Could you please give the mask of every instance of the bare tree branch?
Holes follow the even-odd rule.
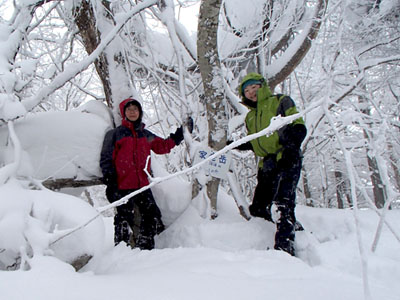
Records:
[[[268,70],[268,82],[271,89],[273,90],[278,84],[286,79],[300,63],[311,47],[313,41],[316,37],[319,31],[322,21],[322,17],[325,11],[327,4],[327,0],[319,0],[317,5],[314,9],[314,15],[307,28],[305,28],[303,33],[296,37],[282,56],[272,63]]]

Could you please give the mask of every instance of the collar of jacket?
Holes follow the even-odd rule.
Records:
[[[132,132],[136,132],[144,129],[145,125],[141,122],[137,123],[129,121],[130,120],[123,119],[122,121],[122,125],[125,127],[129,128]]]

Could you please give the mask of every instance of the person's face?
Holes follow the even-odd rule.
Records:
[[[128,120],[133,122],[139,119],[140,113],[139,108],[135,105],[131,105],[127,107],[125,111],[125,115]]]
[[[253,84],[248,86],[244,89],[244,96],[248,99],[254,102],[257,102],[257,90],[262,86],[258,84]]]

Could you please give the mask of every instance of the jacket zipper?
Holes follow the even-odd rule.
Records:
[[[261,109],[259,121],[257,120],[258,112],[258,108],[256,108],[256,132],[259,132],[259,126],[258,126],[262,119],[261,116],[262,118],[262,111]],[[261,136],[260,138],[257,138],[257,142],[259,147],[266,153],[268,154],[266,155],[271,154],[261,145],[260,140]],[[261,124],[260,124],[260,128],[262,127]]]
[[[134,145],[135,150],[132,154],[134,163],[135,163],[135,171],[139,188],[141,187],[141,182],[138,170],[139,165],[138,164],[137,159],[137,155],[135,155],[135,152],[137,152],[138,144],[138,137],[136,132],[133,128],[132,132],[133,130],[133,139],[135,146]]]

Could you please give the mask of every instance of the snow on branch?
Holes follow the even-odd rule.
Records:
[[[173,10],[173,3],[163,0],[165,1],[161,1],[161,14],[154,9],[152,10],[154,15],[168,28],[168,20],[173,20],[174,29],[176,36],[194,62],[198,61],[197,60],[197,50],[196,45],[190,37],[188,33],[186,28],[175,18],[174,14],[166,13],[166,8]]]
[[[343,142],[335,126],[334,121],[330,115],[329,106],[327,102],[323,103],[324,113],[327,118],[331,128],[335,134],[338,142],[341,149],[344,154],[344,158],[346,163],[346,167],[348,172],[350,184],[351,196],[354,204],[353,208],[353,212],[356,228],[357,237],[358,245],[361,261],[362,270],[363,276],[364,294],[367,299],[371,299],[371,295],[370,291],[368,275],[368,261],[365,249],[362,242],[362,238],[360,226],[360,222],[358,212],[358,199],[356,191],[356,175],[357,173],[354,167],[351,157],[350,151],[346,147]]]
[[[268,67],[267,77],[271,88],[275,87],[279,83],[283,81],[301,61],[310,48],[312,43],[311,41],[315,39],[317,35],[322,22],[322,16],[325,10],[327,4],[325,0],[319,0],[317,5],[316,5],[308,23],[304,25],[302,32],[296,37],[283,54]]]
[[[132,10],[125,14],[121,14],[117,20],[117,24],[101,42],[98,46],[87,58],[80,62],[71,65],[62,73],[55,77],[52,83],[48,86],[43,88],[35,95],[22,101],[27,111],[30,111],[48,97],[55,91],[61,87],[67,82],[86,69],[89,65],[93,63],[118,34],[123,27],[131,18],[145,9],[150,7],[158,3],[158,0],[146,0],[148,1],[139,2]]]
[[[238,114],[245,114],[247,111],[247,109],[240,103],[241,101],[239,97],[233,92],[228,84],[224,78],[223,82],[225,93],[229,102]]]
[[[392,43],[400,39],[400,36],[398,36],[396,37],[386,41],[380,41],[376,43],[371,45],[371,44],[368,45],[363,47],[357,51],[356,55],[359,56],[360,56],[380,46],[387,45]]]
[[[384,64],[389,63],[396,61],[400,61],[400,55],[394,55],[392,56],[381,58],[368,59],[360,61],[359,65],[361,69],[362,69],[366,70],[376,66]]]
[[[14,148],[14,162],[11,163],[4,166],[4,167],[0,168],[0,185],[4,184],[10,177],[15,176],[19,167],[21,159],[21,152],[22,150],[20,142],[15,132],[14,125],[15,124],[11,121],[9,122],[8,123],[8,128],[10,136],[10,138]]]

